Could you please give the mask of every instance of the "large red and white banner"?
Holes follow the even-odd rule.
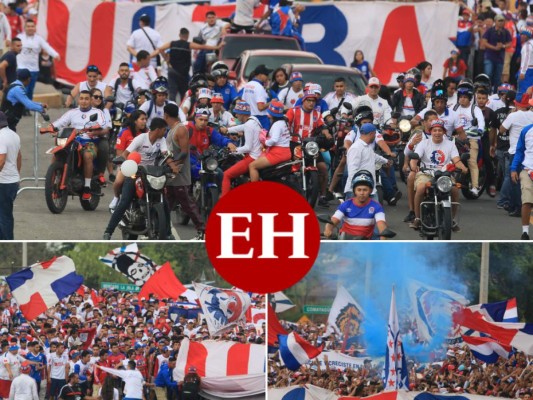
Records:
[[[433,75],[439,78],[442,74],[442,66],[454,45],[449,39],[455,37],[457,30],[458,4],[450,2],[400,3],[396,2],[341,2],[306,3],[306,9],[302,14],[302,33],[306,43],[306,50],[316,53],[328,64],[349,65],[353,60],[355,50],[361,49],[383,83],[394,83],[395,74],[405,71],[426,59],[433,64]],[[151,5],[145,3],[113,2],[102,2],[98,0],[41,0],[38,30],[60,54],[62,59],[56,67],[57,77],[72,83],[84,80],[86,65],[97,64],[107,81],[114,77],[120,63],[129,60],[126,43],[132,31],[138,28],[138,17],[143,14],[151,15],[155,29],[161,33],[163,41],[177,40],[180,28],[187,27],[191,33],[191,37],[195,36],[204,22],[206,11],[213,9],[219,17],[229,17],[234,11],[234,4],[218,6],[182,5],[176,3]],[[260,16],[264,10],[264,6],[257,8],[254,16]]]

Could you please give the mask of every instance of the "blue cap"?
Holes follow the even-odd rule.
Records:
[[[247,102],[241,101],[239,101],[235,106],[233,112],[236,114],[251,115],[251,111],[250,106]]]
[[[15,345],[14,346],[10,346],[9,349],[9,351],[15,351],[19,349],[19,346]]]
[[[24,68],[22,69],[17,70],[17,79],[23,81],[21,80],[25,80],[31,78],[31,74],[29,70]]]
[[[360,129],[360,133],[363,135],[369,134],[375,132],[376,132],[376,128],[373,124],[369,123],[366,123],[362,125]]]

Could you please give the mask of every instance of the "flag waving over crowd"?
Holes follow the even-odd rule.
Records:
[[[412,280],[409,285],[409,294],[418,330],[419,340],[423,342],[430,342],[433,337],[437,334],[443,320],[449,320],[449,324],[444,324],[452,327],[452,314],[466,305],[468,301],[465,297],[453,291],[438,289],[417,281]],[[461,337],[461,333],[458,326],[453,326],[451,330],[447,333],[449,341],[458,341]]]
[[[499,302],[480,304],[472,306],[468,308],[475,312],[479,312],[483,314],[486,320],[496,322],[519,322],[518,318],[518,314],[516,298],[511,299]]]
[[[272,302],[275,312],[280,313],[286,311],[296,306],[294,304],[282,291],[271,294]]]
[[[267,304],[268,328],[268,346],[274,346],[278,341],[278,335],[287,335],[288,333],[283,327],[279,321],[273,308],[269,301]]]
[[[200,342],[191,341],[185,337],[181,343],[173,373],[174,381],[181,382],[190,367],[195,367],[196,371],[202,378],[202,390],[209,394],[216,395],[226,398],[238,398],[255,394],[263,393],[265,389],[265,345],[251,344],[243,344],[230,341],[216,341],[208,340]]]
[[[148,280],[160,267],[153,262],[150,258],[140,253],[137,244],[135,243],[111,250],[108,254],[103,257],[99,257],[100,261],[124,275],[137,286],[143,286]]]
[[[383,373],[384,391],[391,391],[399,389],[409,390],[407,363],[403,349],[403,345],[400,336],[399,322],[396,307],[394,287],[392,290],[391,301],[389,316],[385,361]]]
[[[317,357],[323,351],[323,344],[321,347],[317,348],[308,342],[295,332],[292,332],[288,335],[279,335],[279,349],[281,358],[283,362],[290,370],[297,371],[302,365],[306,364],[311,360]]]
[[[346,338],[348,338],[359,334],[361,324],[363,320],[364,313],[361,307],[353,298],[347,290],[343,286],[339,286],[328,317],[328,328],[327,332],[333,332]]]
[[[33,320],[48,309],[52,307],[61,300],[77,291],[79,287],[83,284],[83,277],[77,274],[73,260],[65,256],[59,256],[45,262],[36,263],[29,267],[8,276],[6,280],[13,295],[26,319]]]
[[[488,337],[480,337],[463,335],[463,340],[465,344],[467,344],[474,356],[488,364],[496,363],[500,357],[508,359],[511,351],[511,346],[501,344],[492,338]]]
[[[139,298],[148,298],[150,294],[154,294],[161,299],[166,298],[176,300],[181,296],[186,297],[191,301],[194,301],[195,295],[182,284],[176,276],[169,262],[167,262],[155,272],[142,287],[141,291],[137,294]]]
[[[227,289],[222,289],[199,283],[193,282],[194,287],[197,294],[211,335],[217,335],[235,326],[241,321],[245,321],[247,309],[251,306],[251,300],[249,295],[239,290]]]

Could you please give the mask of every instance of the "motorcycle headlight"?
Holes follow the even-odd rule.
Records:
[[[155,190],[161,190],[165,186],[166,180],[167,179],[165,175],[158,177],[147,175],[147,180],[150,186]]]
[[[209,157],[205,162],[205,165],[206,169],[212,172],[216,171],[218,167],[218,161],[214,158]]]
[[[452,188],[453,184],[451,178],[447,176],[443,176],[437,179],[437,186],[438,190],[445,193],[449,192]]]
[[[403,132],[405,133],[410,131],[411,129],[411,125],[409,120],[404,119],[399,122],[399,129]]]
[[[317,155],[319,151],[319,147],[317,143],[315,142],[308,142],[305,146],[305,151],[309,156],[313,156]]]
[[[63,147],[65,146],[68,140],[68,138],[57,138],[57,145]]]

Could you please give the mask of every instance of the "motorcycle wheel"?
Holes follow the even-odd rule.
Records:
[[[452,217],[450,208],[441,208],[441,220],[439,226],[438,232],[438,236],[439,240],[451,240],[452,226]]]
[[[59,161],[56,161],[51,164],[47,171],[45,179],[45,199],[50,212],[57,214],[63,212],[66,206],[68,198],[68,191],[59,189],[63,173],[64,163]]]
[[[218,201],[219,197],[219,193],[218,188],[214,187],[210,187],[207,189],[205,207],[204,214],[205,212],[204,219],[206,222],[213,208]]]
[[[380,185],[376,187],[376,188],[378,199],[379,204],[384,205],[384,200],[383,187]]]
[[[318,171],[310,171],[305,173],[306,179],[307,189],[306,198],[307,202],[314,208],[318,199],[320,183],[319,182]]]
[[[463,195],[466,199],[471,200],[475,200],[479,198],[483,193],[486,188],[486,172],[484,164],[483,166],[479,168],[479,177],[478,182],[480,186],[479,192],[477,196],[473,194],[470,190],[472,186],[470,176],[469,174],[468,178],[468,185],[464,185],[461,189]]]
[[[91,196],[91,200],[87,202],[82,200],[81,195],[80,198],[80,203],[82,207],[85,211],[95,211],[99,204],[101,191],[101,187],[96,180],[93,179],[91,183],[91,191],[93,195]]]
[[[167,223],[163,204],[159,203],[160,204],[155,204],[151,210],[151,215],[150,217],[151,221],[151,225],[149,228],[148,237],[152,240],[166,240],[168,235],[167,230]]]

